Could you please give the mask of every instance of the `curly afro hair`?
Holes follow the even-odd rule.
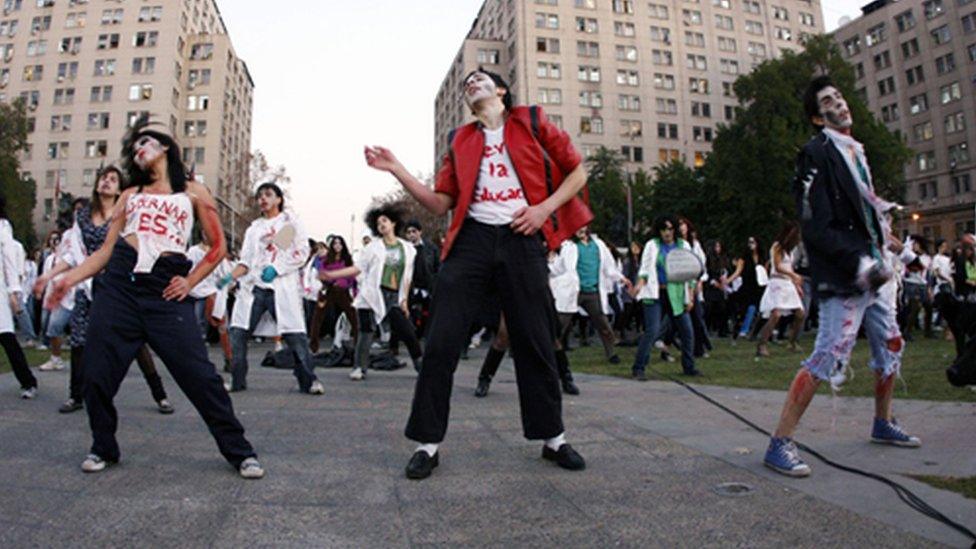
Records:
[[[403,225],[402,221],[404,213],[403,210],[396,206],[387,204],[378,206],[367,211],[365,219],[366,226],[370,229],[374,236],[379,237],[380,235],[378,228],[378,221],[381,216],[389,219],[394,225],[394,232],[397,236],[401,233],[401,229]]]

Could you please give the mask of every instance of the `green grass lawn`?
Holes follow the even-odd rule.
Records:
[[[37,351],[33,349],[29,349],[25,348],[24,350],[28,363],[33,369],[46,361],[50,358],[50,351]],[[7,373],[11,371],[10,365],[5,353],[0,352],[0,373]],[[62,357],[67,363],[70,352],[68,348],[64,348],[62,352]]]
[[[945,477],[929,475],[909,475],[913,478],[937,488],[953,491],[961,494],[965,497],[971,499],[976,499],[976,477],[965,477],[961,478],[953,477]]]
[[[771,357],[755,361],[755,343],[742,340],[733,346],[730,339],[714,339],[714,348],[709,358],[696,360],[696,365],[705,375],[692,379],[698,384],[750,388],[786,390],[800,364],[812,348],[814,335],[810,333],[803,336],[799,342],[804,351],[797,353],[790,352],[785,345],[770,344]],[[905,383],[897,382],[896,397],[928,400],[976,402],[976,393],[968,388],[953,388],[946,380],[945,369],[954,357],[955,349],[953,342],[941,340],[928,340],[919,338],[906,344],[903,360],[902,376]],[[569,353],[572,371],[629,378],[636,347],[618,347],[621,364],[611,365],[605,360],[599,340],[593,337],[590,346],[577,348]],[[855,376],[844,387],[841,394],[855,396],[873,396],[874,376],[867,368],[868,348],[866,340],[857,341],[852,360]],[[680,362],[663,363],[655,350],[651,358],[650,368],[672,375],[681,373]],[[819,391],[829,394],[829,387],[824,383]],[[677,351],[671,350],[675,358],[679,358]],[[649,377],[656,377],[648,370]]]

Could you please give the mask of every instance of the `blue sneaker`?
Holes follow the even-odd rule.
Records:
[[[805,477],[811,475],[811,469],[800,457],[797,449],[792,439],[785,437],[780,438],[772,437],[764,459],[764,465],[782,474],[793,477]]]
[[[921,442],[919,438],[905,433],[893,417],[890,422],[882,418],[875,418],[871,435],[871,441],[875,443],[892,445],[901,447],[916,448],[921,446]]]

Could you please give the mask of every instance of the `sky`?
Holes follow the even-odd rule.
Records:
[[[269,18],[268,0],[217,0],[235,49],[247,65],[255,82],[252,136],[252,149],[262,150],[272,164],[285,166],[292,179],[289,201],[314,239],[322,239],[332,233],[358,237],[362,230],[362,217],[372,198],[394,191],[398,185],[392,177],[366,167],[362,151],[364,144],[389,146],[411,173],[431,174],[434,170],[434,97],[483,0],[291,0],[275,4],[275,13]],[[822,0],[826,29],[833,30],[842,16],[857,17],[861,3],[850,0]]]

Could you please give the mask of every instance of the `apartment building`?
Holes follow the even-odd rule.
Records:
[[[250,218],[248,168],[251,134],[253,81],[244,62],[236,55],[215,0],[0,0],[0,101],[26,100],[29,119],[29,147],[21,159],[23,175],[37,181],[38,206],[35,212],[35,227],[41,235],[52,227],[57,214],[56,191],[87,197],[91,192],[97,170],[103,164],[118,162],[125,130],[141,113],[148,112],[157,121],[168,123],[182,149],[186,165],[194,170],[197,180],[207,185],[216,197],[224,227],[232,244],[239,242]]]
[[[646,169],[675,158],[700,167],[710,150],[718,123],[732,120],[737,102],[731,87],[735,79],[766,59],[777,57],[787,50],[800,51],[804,38],[825,31],[820,0],[485,0],[437,94],[435,102],[435,149],[439,160],[447,149],[448,132],[472,119],[461,96],[461,78],[480,65],[507,78],[518,103],[542,105],[551,120],[565,129],[585,156],[602,146],[621,152],[628,170]]]
[[[976,143],[976,102],[973,95],[976,82],[976,0],[880,0],[863,6],[862,16],[839,28],[834,35],[848,61],[855,66],[859,93],[874,114],[892,130],[902,135],[913,152],[911,162],[906,166],[907,192],[905,197],[913,215],[902,222],[902,229],[934,238],[956,239],[964,232],[974,232],[974,208],[976,204],[976,170],[969,147],[970,142]]]

